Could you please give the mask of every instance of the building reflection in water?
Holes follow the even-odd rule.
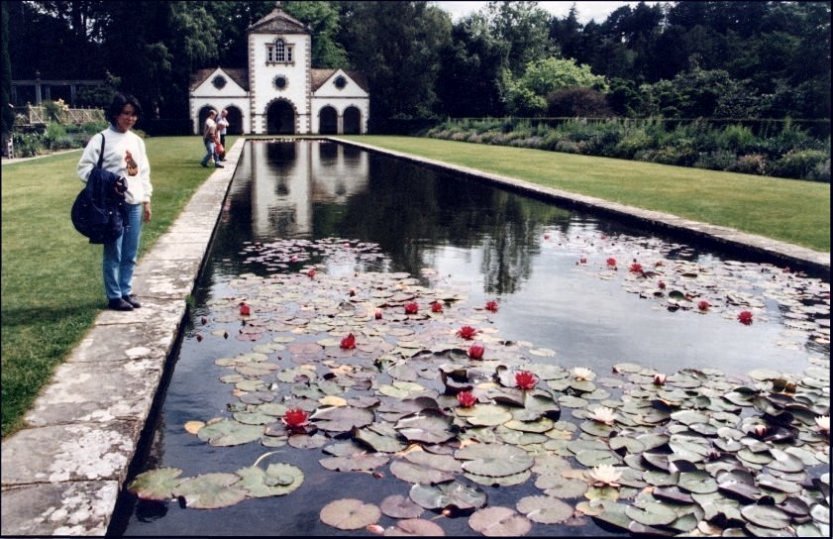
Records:
[[[243,151],[250,152],[241,161],[249,170],[245,171],[252,179],[251,200],[253,233],[257,237],[309,237],[313,230],[313,205],[317,203],[344,203],[349,196],[365,190],[368,184],[369,168],[368,153],[327,141],[301,141],[278,143],[266,141],[251,141]]]

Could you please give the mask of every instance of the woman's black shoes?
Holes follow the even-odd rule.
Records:
[[[130,295],[123,296],[122,299],[126,302],[131,305],[131,307],[135,309],[141,307],[141,305],[137,300],[135,295],[130,294]]]
[[[123,298],[117,298],[108,300],[108,309],[119,311],[132,311],[134,308],[132,304],[128,302]]]

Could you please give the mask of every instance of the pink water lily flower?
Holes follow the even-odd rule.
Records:
[[[525,371],[520,371],[515,374],[515,383],[517,388],[524,390],[529,390],[533,389],[536,385],[538,381],[537,377],[533,373],[523,370]]]
[[[753,315],[751,311],[744,310],[738,314],[737,318],[740,323],[744,325],[751,325],[753,322]]]
[[[469,348],[468,355],[472,360],[481,360],[483,357],[485,351],[485,347],[481,344],[474,344]]]
[[[496,300],[491,300],[486,303],[485,308],[487,310],[491,312],[497,312],[499,307],[499,306]]]
[[[478,330],[473,327],[469,326],[462,326],[457,332],[458,336],[464,339],[469,340],[473,339],[476,334],[477,334]]]
[[[475,405],[477,401],[477,397],[474,396],[472,392],[467,391],[463,391],[457,394],[457,399],[460,406],[464,408],[469,408]]]
[[[342,339],[340,345],[341,348],[347,350],[354,349],[356,345],[356,340],[355,336],[351,333],[350,333]]]
[[[615,258],[613,257],[609,257],[606,262],[607,266],[610,268],[614,268],[617,266],[617,262]]]
[[[431,304],[431,311],[434,313],[442,313],[443,311],[443,307],[441,303],[437,301],[436,301]]]
[[[419,307],[417,303],[415,302],[409,302],[409,303],[404,304],[405,314],[411,315],[409,314],[417,314],[418,312]]]
[[[295,409],[290,409],[286,411],[282,418],[282,422],[290,429],[299,429],[309,424],[309,414],[305,411],[296,407]]]

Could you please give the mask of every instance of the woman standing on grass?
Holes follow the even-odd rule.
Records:
[[[104,244],[103,261],[103,273],[105,292],[108,299],[108,308],[120,311],[129,311],[141,306],[132,292],[132,283],[143,221],[148,223],[151,219],[151,205],[152,185],[150,179],[150,168],[143,139],[131,131],[141,113],[140,104],[134,96],[118,93],[114,98],[108,110],[109,127],[100,133],[105,139],[102,168],[126,179],[127,190],[124,194],[124,232],[118,239]],[[87,145],[78,164],[78,174],[84,183],[98,161],[101,150],[101,137],[93,136]]]

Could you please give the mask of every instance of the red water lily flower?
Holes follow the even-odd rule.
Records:
[[[530,390],[534,388],[537,383],[538,379],[533,373],[523,370],[525,371],[518,371],[515,375],[515,383],[517,388],[524,390]]]
[[[482,359],[485,351],[485,347],[481,344],[474,344],[469,348],[468,355],[471,359],[478,360]]]
[[[376,320],[378,320],[382,319],[383,315],[383,311],[380,309],[376,309],[374,313],[374,316]]]
[[[478,330],[470,326],[462,326],[457,332],[458,336],[464,339],[469,340],[473,339],[476,334]]]
[[[635,262],[630,265],[629,270],[632,273],[639,273],[639,274],[643,273],[643,269],[641,264],[636,262]]]
[[[660,280],[658,283],[658,288],[662,290],[663,290],[666,288],[666,284],[664,281]]]
[[[249,316],[251,311],[250,310],[250,306],[245,303],[246,302],[241,302],[239,308],[240,315],[245,316]]]
[[[315,277],[316,271],[314,268],[311,268],[307,271],[306,275],[311,279],[312,279]]]
[[[751,325],[753,322],[753,316],[752,312],[744,310],[740,312],[737,317],[739,322],[745,325]]]
[[[581,256],[579,260],[579,263],[582,264],[586,264],[587,262],[587,258],[585,256]]]
[[[493,300],[491,300],[486,303],[485,308],[487,310],[491,312],[497,312],[499,307],[497,301]]]
[[[443,311],[443,307],[441,303],[437,301],[436,301],[431,304],[431,311],[434,313],[442,313]]]
[[[615,268],[617,264],[616,259],[612,257],[609,257],[606,262],[608,267],[611,268]]]
[[[404,304],[405,314],[417,314],[418,312],[418,304],[415,302],[412,302]]]
[[[355,336],[351,333],[350,333],[342,339],[340,345],[341,348],[347,350],[354,349],[356,345],[356,341]]]
[[[472,393],[467,391],[464,391],[457,394],[457,399],[460,406],[464,408],[469,408],[475,405],[477,401],[477,397],[475,397]]]
[[[710,307],[710,303],[706,300],[702,300],[698,302],[698,309],[703,312],[707,311]]]
[[[299,429],[309,424],[309,414],[305,411],[298,408],[287,410],[282,418],[282,422],[290,429]]]

